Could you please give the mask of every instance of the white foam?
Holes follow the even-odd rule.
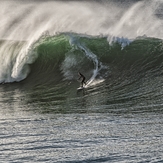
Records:
[[[113,36],[108,36],[107,41],[108,39],[109,44],[111,45],[116,42],[120,44],[122,49],[130,44],[133,40],[127,38],[121,37],[122,38]]]
[[[84,87],[87,88],[93,86],[95,86],[105,81],[105,79],[96,79],[92,81],[87,83],[88,84]]]

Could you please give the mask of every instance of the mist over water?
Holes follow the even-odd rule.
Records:
[[[1,25],[0,38],[14,40],[12,39],[25,40],[29,40],[29,41],[38,39],[42,33],[47,32],[54,34],[58,32],[70,32],[81,33],[91,35],[98,35],[100,34],[117,36],[122,37],[134,38],[138,36],[146,35],[149,37],[153,37],[160,38],[162,34],[161,25],[162,27],[162,20],[157,17],[159,13],[159,8],[163,2],[157,0],[153,1],[139,1],[126,6],[121,5],[121,3],[107,2],[101,2],[87,1],[67,1],[69,2],[61,1],[50,1],[44,2],[42,1],[38,3],[37,1],[33,2],[13,1],[0,2],[2,7],[0,14],[1,21]]]

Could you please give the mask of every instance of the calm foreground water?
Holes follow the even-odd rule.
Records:
[[[163,162],[163,127],[163,116],[160,109],[148,108],[125,108],[126,103],[116,109],[113,103],[112,108],[108,105],[102,105],[103,102],[97,101],[96,95],[88,89],[85,95],[78,93],[73,99],[67,101],[77,101],[68,104],[66,112],[65,100],[61,96],[58,100],[58,105],[56,105],[57,101],[52,99],[52,95],[50,92],[55,90],[47,91],[46,89],[46,96],[49,100],[51,96],[51,101],[43,99],[44,96],[40,89],[38,89],[31,91],[24,92],[20,89],[7,86],[9,87],[1,90],[0,129],[0,162],[72,162],[124,162],[122,163],[131,162]],[[90,101],[89,106],[85,107],[83,105],[83,101],[89,100],[90,95],[92,97],[92,106]],[[31,94],[35,94],[39,90],[40,95],[31,99]],[[96,101],[96,107],[93,104]],[[73,92],[77,92],[75,88]],[[96,92],[100,96],[101,95]]]

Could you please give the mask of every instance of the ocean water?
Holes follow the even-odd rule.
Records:
[[[0,162],[20,163],[25,162],[50,162],[90,163],[100,162],[141,163],[148,162],[152,163],[163,162],[163,101],[163,34],[162,25],[163,25],[162,12],[163,2],[160,0],[143,1],[137,0],[113,1],[41,1],[37,0],[33,1],[2,1],[0,3],[1,7],[0,16],[0,109]],[[78,78],[78,71],[85,75],[87,83],[86,89],[81,90],[76,90],[80,85]]]

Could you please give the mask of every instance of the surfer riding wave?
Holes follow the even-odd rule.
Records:
[[[81,82],[81,86],[82,88],[84,83],[86,85],[85,79],[86,79],[84,75],[79,72],[78,73],[79,77],[78,80],[82,79]]]

